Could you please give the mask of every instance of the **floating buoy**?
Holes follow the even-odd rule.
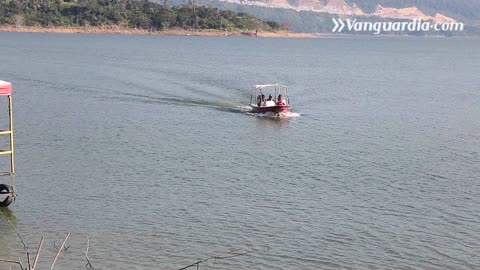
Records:
[[[13,186],[8,185],[4,184],[0,184],[0,195],[6,195],[3,200],[3,201],[0,201],[0,207],[7,207],[14,201],[15,195],[15,194]]]

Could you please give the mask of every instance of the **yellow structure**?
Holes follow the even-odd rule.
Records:
[[[3,197],[0,200],[0,207],[5,207],[11,204],[15,198],[16,194],[15,189],[14,172],[15,174],[14,151],[14,143],[13,120],[13,113],[12,90],[12,86],[10,82],[0,81],[0,96],[8,96],[9,122],[9,130],[0,130],[0,135],[9,135],[10,146],[9,149],[4,150],[0,150],[0,155],[10,155],[10,171],[6,172],[1,172],[0,176],[11,176],[11,185],[4,184],[0,184],[0,193]]]

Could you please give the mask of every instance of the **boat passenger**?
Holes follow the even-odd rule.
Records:
[[[261,94],[263,95],[258,95],[257,98],[257,105],[258,107],[266,105],[265,104],[265,95]]]
[[[270,106],[274,106],[276,105],[272,95],[269,95],[269,97],[265,103],[265,106],[269,107]]]
[[[286,101],[280,93],[278,96],[277,105],[286,105]]]

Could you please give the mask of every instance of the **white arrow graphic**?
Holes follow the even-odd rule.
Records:
[[[334,24],[334,29],[333,27],[332,32],[336,32],[336,30],[339,34],[342,31],[345,26],[345,24],[339,17],[337,20],[334,18],[332,18],[332,20]],[[337,21],[338,19],[338,23]]]
[[[337,28],[339,27],[339,23],[337,22],[335,18],[332,18],[333,24],[334,22],[334,28],[333,26],[332,32],[336,32]]]

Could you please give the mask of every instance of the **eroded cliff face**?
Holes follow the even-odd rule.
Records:
[[[281,8],[292,9],[298,11],[306,11],[321,12],[349,16],[376,16],[384,18],[401,19],[413,19],[430,20],[436,22],[456,22],[456,20],[439,13],[434,16],[429,16],[416,7],[396,8],[385,7],[378,5],[373,13],[367,13],[355,4],[350,4],[343,0],[301,0],[288,2],[288,0],[219,0],[221,1],[245,5],[251,5],[274,8]]]
[[[380,17],[387,18],[408,19],[412,19],[431,20],[435,22],[455,22],[455,20],[446,16],[442,14],[438,13],[433,17],[425,14],[415,6],[411,7],[403,8],[389,8],[378,5],[373,15]]]

